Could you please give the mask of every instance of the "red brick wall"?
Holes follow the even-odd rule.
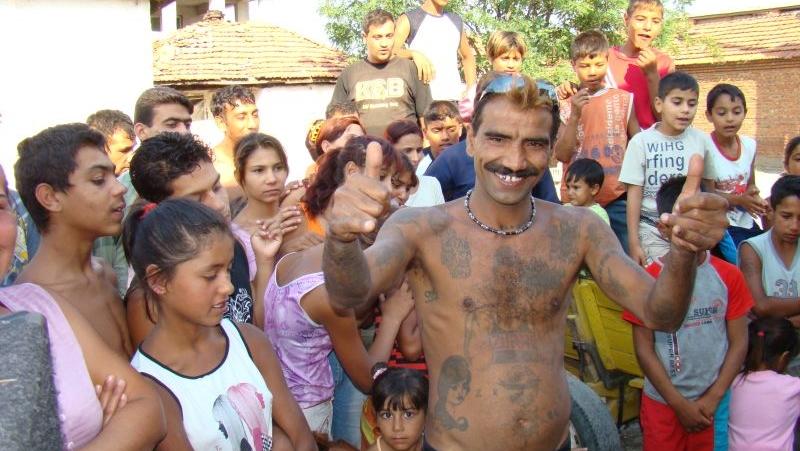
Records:
[[[781,166],[785,144],[793,137],[800,134],[800,58],[785,60],[778,60],[742,63],[727,63],[711,65],[683,66],[678,65],[678,69],[688,72],[697,78],[700,85],[700,105],[693,125],[708,132],[714,128],[705,118],[707,92],[717,83],[728,83],[738,86],[744,93],[747,101],[748,113],[740,133],[755,138],[758,145],[757,167],[775,171]]]

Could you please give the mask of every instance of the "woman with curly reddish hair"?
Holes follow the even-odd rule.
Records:
[[[319,126],[319,130],[313,143],[313,150],[312,157],[315,162],[310,165],[306,172],[306,178],[311,179],[316,172],[318,168],[319,159],[324,155],[330,151],[343,148],[350,138],[356,136],[362,136],[365,134],[364,129],[358,118],[350,116],[345,117],[337,117],[326,120]]]

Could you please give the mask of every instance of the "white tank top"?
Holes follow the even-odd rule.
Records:
[[[141,373],[156,380],[174,396],[182,411],[184,429],[193,448],[197,450],[218,450],[222,451],[247,449],[269,451],[272,445],[272,396],[260,372],[254,363],[242,336],[234,324],[229,319],[222,319],[221,326],[227,341],[227,349],[221,363],[207,374],[194,377],[180,375],[148,355],[139,347],[130,364]],[[245,442],[249,448],[243,446]]]
[[[800,248],[795,254],[791,266],[787,268],[779,256],[773,245],[771,237],[772,229],[760,235],[743,241],[741,245],[745,243],[749,244],[760,258],[762,266],[762,277],[763,287],[767,296],[782,298],[798,298],[798,282],[800,282]]]
[[[407,13],[412,29],[416,30],[408,45],[411,50],[415,50],[424,54],[434,67],[435,71],[435,77],[430,83],[431,96],[433,100],[450,100],[457,101],[461,99],[464,88],[458,68],[458,52],[461,36],[460,19],[450,13],[446,12],[440,16],[434,16],[419,9]]]

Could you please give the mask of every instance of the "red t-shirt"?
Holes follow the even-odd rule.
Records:
[[[636,64],[637,58],[626,56],[622,51],[619,46],[609,49],[608,68],[605,81],[607,87],[626,90],[634,95],[634,107],[641,130],[649,129],[656,121],[650,103],[650,97],[647,80],[642,69]],[[654,48],[657,56],[657,69],[660,78],[675,70],[674,63],[668,55]]]

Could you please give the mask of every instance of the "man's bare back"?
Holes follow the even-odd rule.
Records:
[[[17,278],[16,283],[32,283],[41,286],[59,302],[66,302],[78,310],[111,349],[128,359],[132,354],[132,348],[129,341],[124,308],[116,288],[116,276],[112,269],[102,260],[93,258],[89,267],[80,273],[72,273],[68,271],[58,271],[41,261],[34,259]]]

